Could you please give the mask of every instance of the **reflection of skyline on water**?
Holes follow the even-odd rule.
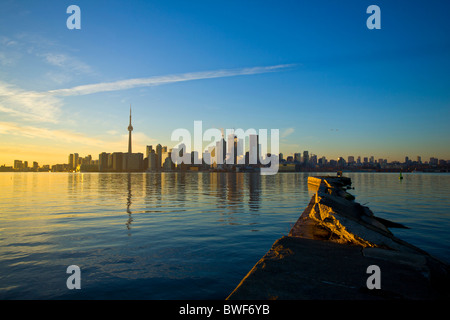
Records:
[[[132,188],[131,175],[129,172],[127,175],[127,185],[128,189],[127,200],[127,208],[126,210],[128,214],[128,219],[126,223],[127,229],[130,230],[131,228],[131,222],[133,221],[132,217],[132,213],[130,208],[132,203],[132,194],[131,190]]]
[[[126,225],[127,229],[131,231],[132,215],[137,209],[139,213],[156,214],[171,211],[181,213],[195,210],[204,207],[208,207],[213,215],[216,211],[220,216],[217,221],[230,224],[240,224],[239,219],[233,215],[248,212],[255,214],[260,210],[261,176],[256,173],[237,174],[229,173],[130,173],[126,174],[99,174],[98,185],[106,183],[115,184],[126,176],[126,211],[128,218]],[[135,203],[139,197],[142,201],[138,208]]]
[[[235,225],[245,224],[257,225],[259,220],[255,217],[260,215],[262,196],[262,190],[265,190],[265,198],[272,198],[275,192],[285,192],[277,195],[281,201],[288,192],[288,188],[304,188],[303,180],[294,175],[262,176],[256,173],[175,173],[112,173],[90,174],[67,174],[67,193],[69,198],[76,200],[88,193],[90,198],[97,199],[102,205],[102,198],[106,195],[114,197],[117,201],[125,204],[123,209],[127,215],[125,226],[131,236],[132,225],[136,218],[136,214],[146,214],[154,216],[160,214],[183,214],[183,211],[193,215],[198,211],[206,211],[218,222]],[[255,216],[252,221],[248,221],[248,216]]]
[[[71,295],[65,286],[66,275],[64,266],[76,264],[82,268],[82,298],[112,298],[157,299],[214,298],[223,299],[279,237],[287,234],[308,203],[312,195],[307,186],[307,173],[290,173],[268,176],[246,173],[143,173],[93,173],[69,174],[47,173],[3,173],[0,178],[0,201],[4,214],[0,215],[0,298],[51,298]],[[349,173],[355,188],[350,191],[360,203],[366,203],[377,215],[403,224],[412,228],[407,230],[393,230],[403,239],[444,260],[448,259],[450,249],[447,232],[450,225],[449,207],[450,175],[406,174],[400,183],[397,174]],[[123,297],[125,291],[131,295]]]

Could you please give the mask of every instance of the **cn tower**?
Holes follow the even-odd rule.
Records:
[[[133,128],[131,122],[131,103],[130,105],[130,117],[128,129],[129,133],[128,149],[128,153],[131,154],[132,152],[132,132]]]

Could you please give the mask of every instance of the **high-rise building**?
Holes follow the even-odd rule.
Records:
[[[202,160],[203,158],[203,165],[205,166],[210,165],[212,164],[212,160],[211,153],[207,150],[206,149],[203,153]]]
[[[91,165],[92,163],[92,156],[90,155],[87,156],[81,159],[81,164],[87,165]]]
[[[104,172],[104,171],[108,171],[108,169],[110,169],[108,165],[108,159],[110,154],[105,152],[103,152],[99,154],[99,171]]]
[[[226,161],[227,164],[237,164],[238,154],[238,140],[236,134],[232,133],[228,135]]]
[[[112,165],[111,169],[116,172],[120,172],[123,171],[123,162],[124,164],[123,157],[124,153],[120,152],[116,152],[112,153]]]
[[[131,172],[143,171],[144,170],[143,165],[143,153],[124,153],[123,156],[123,166],[122,171]]]
[[[76,169],[79,163],[79,155],[78,153],[74,153],[74,163],[72,169]]]
[[[171,151],[168,151],[163,153],[163,164],[162,166],[165,171],[173,170],[174,168],[174,164],[172,161],[171,155]],[[167,148],[166,149],[167,151]]]
[[[151,150],[151,151],[148,156],[148,170],[153,171],[157,170],[156,169],[157,159],[157,154],[156,156],[155,150]]]
[[[313,167],[314,166],[317,164],[317,155],[313,154],[312,154],[310,158],[310,163]]]
[[[212,166],[217,163],[216,157],[215,146],[212,146],[208,147],[208,152],[210,155],[210,163],[208,163]],[[205,160],[206,162],[206,157]]]
[[[19,170],[23,169],[23,165],[22,160],[14,160],[14,169],[19,169]]]
[[[195,151],[195,150],[191,152],[191,164],[199,164],[201,160],[199,156],[199,155],[198,151]],[[170,151],[169,152],[170,154]]]
[[[347,163],[345,163],[345,159],[342,157],[338,157],[337,163],[339,166],[343,166]]]
[[[354,156],[348,156],[348,164],[350,165],[354,164],[355,160],[354,161]]]
[[[417,156],[417,162],[420,164],[422,164],[421,157],[419,156]]]
[[[309,153],[308,151],[304,151],[303,154],[303,162],[306,166],[309,162]]]
[[[74,154],[70,154],[68,158],[68,163],[69,169],[74,169]]]
[[[249,164],[259,164],[260,150],[259,140],[259,136],[255,134],[250,134],[249,137]]]
[[[300,164],[301,160],[301,153],[294,153],[294,161],[299,162]]]
[[[156,147],[156,168],[159,170],[161,168],[162,162],[162,148],[161,144],[158,144]]]
[[[154,150],[153,149],[152,145],[147,145],[146,148],[146,153],[145,157],[148,158],[150,153]]]
[[[221,165],[225,164],[226,154],[227,148],[226,146],[227,144],[224,138],[222,137],[223,138],[216,142],[215,154],[216,156],[216,165]]]

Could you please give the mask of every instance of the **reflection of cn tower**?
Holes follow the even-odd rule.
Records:
[[[127,207],[128,219],[126,223],[127,229],[130,230],[131,228],[131,223],[133,220],[131,215],[132,213],[130,209],[131,204],[132,204],[131,200],[132,196],[131,189],[131,175],[132,174],[128,173],[127,178],[128,193],[127,198]]]

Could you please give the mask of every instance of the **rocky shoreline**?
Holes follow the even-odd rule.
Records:
[[[412,299],[429,300],[450,298],[450,267],[422,250],[394,236],[389,228],[407,228],[400,224],[376,217],[369,208],[356,202],[354,196],[346,191],[351,184],[351,179],[345,177],[321,176],[308,178],[308,186],[316,192],[288,235],[277,240],[270,249],[256,264],[227,298],[227,300],[264,300],[269,299],[292,300],[333,300]],[[376,287],[370,286],[375,276],[378,283]]]

